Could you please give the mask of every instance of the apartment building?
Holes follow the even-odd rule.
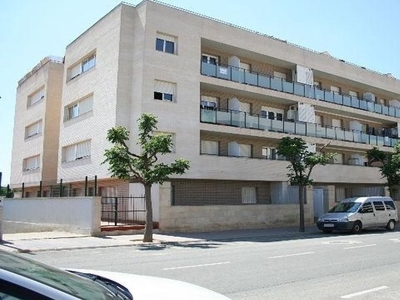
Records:
[[[389,152],[399,140],[400,102],[400,81],[390,75],[381,74],[332,57],[326,52],[320,53],[262,34],[154,1],[145,1],[135,6],[121,3],[66,47],[63,67],[62,86],[58,116],[59,137],[57,158],[51,161],[58,174],[53,179],[68,185],[69,196],[84,194],[83,178],[96,176],[98,182],[92,194],[107,196],[136,194],[140,191],[136,185],[112,179],[104,162],[104,150],[112,146],[106,140],[107,129],[120,125],[131,129],[131,151],[139,151],[136,141],[138,119],[141,113],[152,113],[158,117],[158,131],[171,134],[174,141],[174,152],[159,159],[168,162],[180,157],[190,160],[190,169],[183,176],[173,176],[162,185],[153,187],[156,220],[164,230],[189,230],[257,227],[298,224],[298,190],[288,184],[286,161],[276,153],[277,144],[283,136],[302,137],[316,152],[325,146],[324,150],[337,153],[335,160],[327,166],[317,166],[312,175],[315,185],[307,190],[306,222],[313,223],[315,206],[323,209],[346,197],[385,193],[384,184],[378,168],[368,166],[365,153],[374,146]],[[33,171],[21,168],[24,160],[44,153],[47,148],[39,141],[43,147],[33,151],[25,151],[29,142],[21,136],[21,129],[37,121],[29,112],[26,118],[16,118],[13,146],[24,150],[13,156],[12,183],[14,187],[29,179],[28,174]],[[16,113],[26,112],[25,105],[30,93],[18,91]],[[24,90],[34,93],[39,87],[24,84]],[[48,115],[47,108],[40,115]]]
[[[25,197],[49,196],[49,186],[57,183],[57,163],[59,139],[60,113],[61,96],[63,81],[63,75],[64,69],[63,58],[50,56],[43,59],[28,73],[18,82],[15,113],[13,139],[11,174],[10,184],[12,188],[17,188],[26,187]],[[38,187],[40,182],[46,186],[41,191]]]

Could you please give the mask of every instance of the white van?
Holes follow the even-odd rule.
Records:
[[[374,227],[386,227],[387,230],[394,230],[396,223],[398,220],[398,214],[396,206],[394,202],[390,197],[374,196],[367,197],[358,197],[345,199],[330,209],[328,213],[318,218],[317,225],[319,229],[326,233],[332,232],[333,230],[346,231],[356,233],[360,233],[362,229]]]

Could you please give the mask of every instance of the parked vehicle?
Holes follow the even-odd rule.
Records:
[[[393,200],[390,197],[374,196],[372,197],[358,197],[345,199],[330,209],[328,213],[318,218],[317,225],[319,229],[326,233],[332,232],[334,230],[343,231],[347,231],[355,233],[360,233],[363,229],[375,227],[386,227],[387,230],[393,231],[398,220],[398,214],[396,206]]]
[[[51,299],[64,300],[80,299],[95,300],[112,300],[116,299],[120,300],[177,299],[203,299],[230,300],[227,297],[202,287],[180,281],[154,277],[104,271],[80,270],[63,270],[49,266],[16,254],[0,250],[0,299],[32,299],[47,300]]]

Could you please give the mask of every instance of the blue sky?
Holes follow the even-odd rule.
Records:
[[[327,51],[334,57],[383,73],[392,73],[395,77],[400,78],[400,41],[399,37],[400,21],[398,14],[400,10],[400,1],[396,0],[274,0],[204,0],[200,1],[184,0],[164,0],[164,2],[288,41],[295,44],[320,52]],[[3,174],[2,185],[8,184],[10,180],[10,172],[15,102],[17,82],[43,58],[49,55],[64,56],[65,47],[84,31],[121,2],[114,0],[0,0],[0,113],[0,170]],[[136,4],[141,1],[125,0],[125,2]]]

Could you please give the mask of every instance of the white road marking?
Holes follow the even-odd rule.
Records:
[[[269,257],[269,259],[282,258],[290,257],[294,256],[298,256],[305,255],[313,254],[316,252],[305,252],[301,253],[292,254],[277,256]]]
[[[344,248],[344,250],[352,249],[356,249],[368,247],[372,247],[378,245],[376,244],[370,244],[368,245],[357,246],[349,247]]]
[[[389,239],[389,240],[394,242],[395,243],[400,243],[400,239],[396,238],[398,239]]]
[[[351,294],[346,295],[341,297],[343,299],[349,299],[351,298],[360,296],[365,294],[374,292],[389,288],[386,286],[382,286],[380,287],[375,288],[367,290],[366,290]]]
[[[228,264],[231,262],[220,262],[218,263],[203,264],[199,265],[193,265],[187,266],[175,267],[165,268],[161,270],[172,270],[181,269],[192,268],[203,267],[219,265]]]

